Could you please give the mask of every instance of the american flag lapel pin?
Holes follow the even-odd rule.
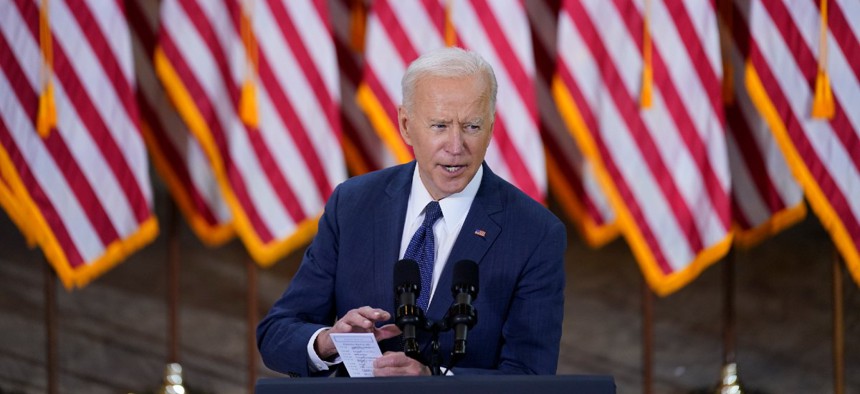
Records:
[[[481,229],[476,229],[474,232],[474,234],[482,238],[484,238],[486,235],[486,231]]]

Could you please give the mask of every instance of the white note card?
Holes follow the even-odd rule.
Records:
[[[331,333],[330,336],[335,345],[338,352],[351,377],[373,377],[373,361],[382,355],[373,333]]]

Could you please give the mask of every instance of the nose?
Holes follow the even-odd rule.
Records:
[[[461,126],[456,126],[451,128],[449,132],[446,136],[445,147],[446,152],[453,155],[461,154],[464,149],[464,142],[463,131]]]

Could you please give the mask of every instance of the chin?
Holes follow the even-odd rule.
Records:
[[[453,184],[449,184],[442,190],[441,191],[447,196],[458,193],[464,190],[467,183],[463,182],[461,183]]]

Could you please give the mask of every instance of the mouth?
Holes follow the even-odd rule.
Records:
[[[465,165],[442,165],[441,167],[447,172],[451,174],[454,174],[458,172],[466,167]]]

